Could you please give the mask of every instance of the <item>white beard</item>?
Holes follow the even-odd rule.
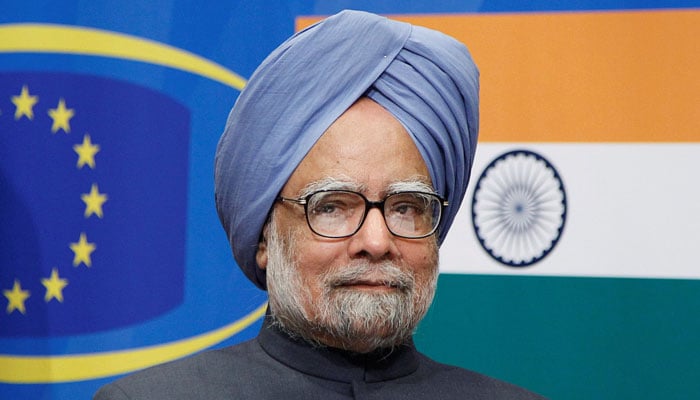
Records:
[[[282,239],[273,218],[269,227],[267,246],[268,255],[267,282],[271,312],[276,325],[291,335],[300,337],[316,345],[335,347],[362,353],[369,352],[379,348],[390,348],[405,343],[410,338],[421,319],[425,316],[434,296],[438,276],[437,259],[437,249],[435,248],[433,273],[425,283],[416,282],[412,273],[402,270],[391,262],[373,263],[362,260],[335,270],[329,270],[317,278],[322,287],[320,298],[312,298],[309,288],[310,282],[304,282],[293,257],[295,245],[292,235]],[[394,289],[377,293],[350,289],[341,285],[370,276],[379,278]]]

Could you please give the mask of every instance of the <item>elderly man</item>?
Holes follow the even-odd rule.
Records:
[[[438,363],[417,352],[410,336],[432,303],[438,273],[438,249],[464,196],[475,149],[478,126],[478,72],[465,46],[441,33],[365,13],[345,11],[296,34],[272,53],[257,70],[235,104],[218,147],[215,166],[216,205],[239,266],[256,285],[269,292],[269,310],[259,336],[254,340],[143,371],[102,388],[96,399],[412,399],[541,399],[538,395],[477,373]]]

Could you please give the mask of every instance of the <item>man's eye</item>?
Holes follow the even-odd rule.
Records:
[[[341,210],[341,206],[340,208],[337,203],[321,203],[317,205],[316,205],[313,209],[314,214],[318,214],[320,215],[327,214],[325,215],[337,213]]]
[[[326,198],[320,199],[310,204],[310,209],[314,215],[321,216],[334,216],[345,215],[354,207],[345,199],[343,199],[338,196],[326,196]]]
[[[425,209],[425,205],[420,202],[416,201],[417,202],[404,202],[396,204],[392,208],[392,212],[403,215],[409,215],[407,216],[416,215],[420,215],[424,213]]]

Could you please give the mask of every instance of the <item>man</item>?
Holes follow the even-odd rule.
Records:
[[[475,149],[478,126],[478,72],[465,46],[437,32],[360,12],[346,11],[329,18],[289,39],[270,55],[254,73],[232,111],[217,150],[215,176],[217,209],[238,263],[252,282],[269,292],[269,309],[260,334],[255,340],[143,371],[107,386],[97,393],[96,399],[412,399],[541,399],[538,395],[483,375],[432,361],[416,350],[410,337],[432,302],[438,274],[438,249],[464,196]]]

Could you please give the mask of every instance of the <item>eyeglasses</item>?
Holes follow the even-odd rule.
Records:
[[[440,222],[443,209],[449,204],[436,194],[416,191],[394,193],[387,196],[381,201],[371,202],[363,195],[356,192],[344,190],[320,190],[298,199],[279,196],[276,201],[283,202],[290,202],[304,206],[307,222],[311,230],[319,236],[330,238],[342,238],[351,236],[359,231],[370,209],[375,208],[381,210],[388,230],[394,235],[402,238],[415,239],[427,237],[435,233]]]

